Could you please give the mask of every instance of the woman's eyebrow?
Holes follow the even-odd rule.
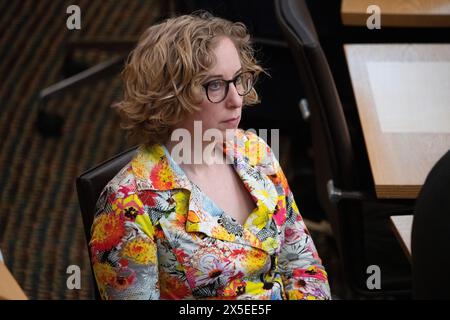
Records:
[[[222,78],[223,80],[223,75],[210,75],[206,77],[205,82],[210,80],[214,78]],[[233,77],[235,76],[242,71],[242,67],[234,73]]]
[[[235,77],[238,73],[242,72],[243,68],[242,70],[242,66],[241,68],[237,70],[234,74]]]

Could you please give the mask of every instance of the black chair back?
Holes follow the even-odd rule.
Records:
[[[371,174],[367,172],[368,163],[361,161],[360,148],[356,148],[333,77],[326,57],[319,40],[314,24],[307,6],[304,0],[275,0],[275,6],[276,16],[294,57],[304,91],[308,109],[312,141],[316,188],[320,204],[325,211],[331,224],[341,258],[341,269],[344,280],[350,289],[358,294],[369,295],[378,294],[367,289],[366,281],[368,276],[366,271],[368,264],[366,258],[365,229],[367,224],[363,208],[363,200],[375,200]],[[383,220],[387,229],[388,217]]]
[[[76,187],[82,216],[87,246],[88,246],[89,258],[91,258],[89,247],[91,236],[91,228],[96,211],[95,209],[97,200],[99,197],[103,189],[107,184],[126,164],[130,162],[136,152],[137,146],[123,152],[85,172],[76,179]],[[100,298],[96,282],[94,278],[95,299],[99,299]]]
[[[450,269],[450,151],[448,151],[435,165],[428,175],[417,200],[413,223],[411,238],[412,262],[413,288],[413,297],[416,299],[450,299],[450,273],[446,271]]]
[[[325,210],[332,226],[343,261],[342,269],[347,270],[352,269],[353,262],[348,264],[345,258],[353,254],[345,252],[349,246],[343,245],[346,240],[344,226],[340,218],[337,206],[330,202],[327,185],[329,181],[333,181],[333,186],[344,189],[353,189],[356,176],[353,169],[353,151],[351,139],[341,104],[327,60],[319,42],[315,27],[307,7],[305,1],[281,0],[275,2],[276,12],[278,20],[292,51],[299,73],[301,84],[305,90],[306,100],[309,106],[310,116],[308,120],[310,124],[316,177],[316,188],[320,203]],[[355,226],[359,224],[355,217],[354,222]]]

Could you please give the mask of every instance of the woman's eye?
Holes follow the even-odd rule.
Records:
[[[213,81],[209,83],[208,88],[211,90],[219,90],[221,89],[223,85],[222,86],[222,81]]]

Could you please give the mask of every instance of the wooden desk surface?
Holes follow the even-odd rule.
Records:
[[[415,45],[380,44],[368,45],[351,44],[344,47],[353,88],[375,185],[376,194],[380,198],[416,198],[425,179],[432,167],[446,151],[450,149],[450,44],[434,45],[427,44]]]
[[[27,300],[27,297],[19,285],[3,262],[0,262],[0,300]]]
[[[390,219],[394,232],[399,240],[404,251],[409,260],[411,261],[411,235],[413,220],[413,215],[404,215],[402,216],[391,216]]]
[[[380,7],[381,15],[381,26],[392,27],[450,27],[450,0],[342,0],[341,7],[341,18],[344,25],[357,26],[366,26],[367,19],[370,15],[366,9],[371,5],[376,5]]]

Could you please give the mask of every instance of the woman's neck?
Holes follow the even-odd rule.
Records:
[[[222,144],[215,141],[210,142],[208,141],[204,141],[200,144],[195,145],[194,143],[186,143],[186,141],[172,141],[170,140],[165,143],[166,147],[173,160],[184,169],[193,173],[207,172],[217,167],[217,165],[222,165],[227,163]]]

